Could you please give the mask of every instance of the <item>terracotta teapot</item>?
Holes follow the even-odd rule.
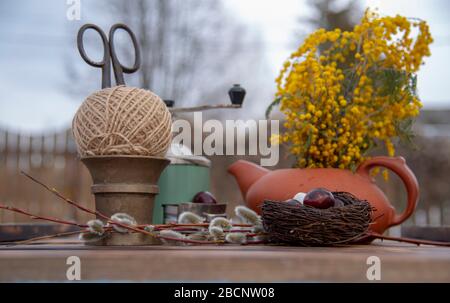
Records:
[[[240,160],[231,165],[228,170],[236,179],[245,201],[250,208],[260,213],[260,207],[265,199],[278,201],[282,201],[292,198],[297,192],[307,192],[314,188],[321,187],[326,188],[331,191],[344,191],[349,192],[361,199],[367,200],[376,209],[373,213],[374,224],[372,224],[370,230],[381,234],[389,227],[400,224],[412,215],[416,207],[419,194],[418,182],[415,176],[406,164],[405,158],[399,157],[389,157],[379,156],[365,161],[358,167],[355,173],[349,170],[330,168],[321,168],[303,169],[295,168],[289,169],[269,170],[247,161]],[[407,193],[407,206],[403,213],[397,214],[385,195],[377,186],[370,174],[370,170],[377,166],[386,167],[398,175],[405,185]]]

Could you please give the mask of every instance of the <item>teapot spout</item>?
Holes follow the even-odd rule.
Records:
[[[228,172],[235,177],[244,199],[246,199],[246,195],[248,190],[256,181],[269,172],[269,170],[262,167],[254,163],[247,161],[243,160],[239,160],[228,167]]]

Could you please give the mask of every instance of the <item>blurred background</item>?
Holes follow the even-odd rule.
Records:
[[[66,15],[71,1],[57,0],[36,1],[28,0],[1,0],[0,5],[0,172],[0,202],[24,208],[36,213],[80,220],[88,218],[59,202],[19,174],[20,170],[24,170],[59,189],[66,195],[86,205],[92,205],[89,175],[79,162],[70,132],[71,119],[78,107],[87,95],[101,87],[101,71],[88,66],[81,58],[76,47],[76,33],[82,24],[95,23],[105,30],[116,22],[127,23],[137,35],[142,52],[143,63],[139,72],[125,77],[127,84],[150,89],[164,99],[174,99],[176,107],[228,103],[227,91],[235,83],[239,83],[248,91],[242,109],[209,111],[204,113],[204,119],[264,119],[265,109],[274,98],[275,86],[274,80],[285,59],[300,45],[307,34],[319,27],[349,29],[358,22],[366,7],[377,8],[382,15],[398,14],[428,20],[435,42],[431,46],[431,56],[418,74],[418,90],[425,107],[415,125],[416,134],[415,147],[399,147],[398,154],[404,156],[419,180],[421,187],[421,196],[417,212],[406,224],[441,226],[450,224],[450,98],[447,93],[450,79],[450,61],[448,57],[450,49],[450,2],[443,0],[362,1],[316,0],[128,0],[80,0],[81,10],[80,20],[68,20]],[[232,205],[242,203],[242,198],[235,182],[226,172],[226,167],[240,157],[257,161],[259,156],[212,156],[211,190],[219,200]],[[396,207],[403,209],[405,198],[398,180],[392,175],[389,181],[378,180]],[[128,36],[118,34],[119,57],[124,64],[132,65],[133,55]],[[87,35],[87,50],[90,56],[101,60],[102,48],[97,36],[92,32]],[[27,217],[0,210],[0,223],[30,221]],[[292,162],[283,147],[278,167],[290,167]],[[283,116],[277,111],[270,118],[283,120]],[[179,116],[186,119],[192,119],[192,114],[187,113]]]

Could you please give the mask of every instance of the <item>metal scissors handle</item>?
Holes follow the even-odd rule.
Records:
[[[132,73],[138,70],[141,64],[139,44],[138,46],[136,37],[129,27],[124,24],[119,23],[112,26],[109,32],[109,38],[107,38],[105,34],[97,25],[91,24],[85,24],[79,29],[77,37],[77,46],[81,56],[85,62],[94,67],[102,68],[102,88],[111,87],[111,60],[114,71],[114,74],[117,85],[125,85],[123,73]],[[114,45],[114,34],[117,29],[123,29],[129,34],[132,41],[135,53],[135,59],[133,67],[128,67],[121,64],[117,56]],[[85,52],[83,38],[85,31],[89,29],[92,29],[98,33],[101,37],[104,49],[103,59],[101,61],[97,62],[90,59]]]

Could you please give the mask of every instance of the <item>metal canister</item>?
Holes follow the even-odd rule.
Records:
[[[200,156],[194,156],[189,148],[178,144],[172,144],[166,156],[171,162],[161,175],[158,183],[159,189],[159,193],[155,201],[155,207],[153,213],[153,224],[162,224],[164,221],[164,216],[163,205],[170,204],[182,204],[180,203],[191,201],[195,194],[201,191],[209,191],[210,187],[210,168],[211,162],[207,158]]]

